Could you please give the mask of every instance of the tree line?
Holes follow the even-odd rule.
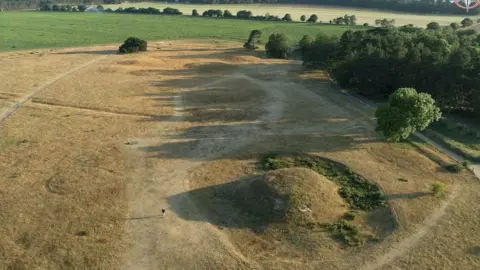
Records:
[[[449,0],[419,0],[415,1],[395,0],[345,0],[341,1],[333,0],[302,0],[298,1],[288,0],[190,0],[189,2],[193,4],[252,4],[257,3],[268,4],[272,3],[279,4],[302,4],[317,5],[336,6],[355,7],[405,12],[427,14],[465,14],[465,10],[458,7],[454,3]],[[36,1],[32,0],[0,0],[0,7],[8,9],[25,8],[36,6]],[[99,4],[116,4],[125,2],[120,0],[105,0],[101,1],[89,0],[66,0],[61,3],[79,4],[90,5],[94,3]],[[469,15],[475,15],[479,13],[480,9],[476,8],[469,11]],[[134,0],[129,2],[148,2],[142,0]],[[148,1],[149,2],[165,2],[157,0]],[[465,5],[464,1],[460,1]]]
[[[441,27],[436,23],[430,23],[427,29],[420,28],[409,25],[398,27],[389,26],[357,31],[348,30],[338,38],[321,34],[314,38],[305,35],[299,43],[304,64],[308,66],[327,68],[334,80],[341,86],[373,99],[384,99],[390,95],[397,89],[405,87],[412,87],[420,92],[429,94],[436,100],[443,111],[475,113],[480,116],[480,62],[479,54],[480,36],[474,30],[461,28],[457,23],[446,27]],[[472,22],[469,18],[461,22],[463,26],[468,26]]]

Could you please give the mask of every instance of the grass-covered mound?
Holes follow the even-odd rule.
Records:
[[[376,184],[356,173],[346,166],[340,163],[317,156],[305,154],[287,154],[283,155],[269,154],[264,156],[261,162],[264,170],[275,170],[285,168],[301,167],[311,169],[326,177],[340,186],[339,193],[348,203],[352,209],[367,211],[373,210],[387,205],[384,194]]]
[[[345,201],[339,196],[338,191],[339,187],[334,183],[312,170],[303,168],[288,168],[269,172],[264,177],[263,182],[271,192],[273,203],[273,210],[279,213],[279,217],[285,222],[296,225],[303,225],[323,223],[341,218],[348,210]]]

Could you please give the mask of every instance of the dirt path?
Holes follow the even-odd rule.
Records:
[[[27,95],[23,97],[15,104],[7,110],[0,114],[0,123],[7,118],[13,114],[23,105],[30,100],[31,100],[33,96],[54,83],[63,78],[73,73],[94,63],[98,61],[107,57],[109,55],[104,55],[76,67],[66,72],[60,74],[40,86],[39,86],[34,89]]]
[[[267,97],[263,106],[266,113],[248,126],[234,126],[220,129],[215,134],[225,140],[199,140],[197,146],[181,154],[189,158],[161,160],[161,166],[149,164],[141,149],[149,144],[151,139],[139,143],[139,149],[133,157],[138,171],[135,181],[143,181],[142,186],[135,183],[131,189],[130,215],[133,219],[127,223],[127,229],[130,233],[130,250],[127,254],[123,269],[155,269],[164,268],[187,269],[245,268],[252,269],[259,268],[255,262],[250,261],[238,252],[223,233],[204,220],[197,208],[185,192],[189,190],[188,183],[188,171],[206,161],[220,157],[244,146],[256,138],[251,135],[261,130],[262,124],[280,119],[283,113],[283,91],[273,91],[280,86],[274,82],[265,83],[240,73],[234,73],[229,78],[242,78],[257,84],[264,90]],[[182,122],[183,103],[176,97],[176,113],[171,119]],[[169,214],[165,218],[159,219],[160,209],[168,206],[172,208],[167,210]],[[166,120],[166,124],[160,124],[159,129],[169,129],[172,123]],[[223,79],[216,82],[212,82],[207,85],[212,86],[223,81]],[[162,138],[164,144],[171,142]],[[181,213],[181,218],[173,213]]]

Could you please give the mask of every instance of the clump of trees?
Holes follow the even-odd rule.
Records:
[[[399,27],[381,27],[364,30],[346,31],[338,39],[319,35],[302,54],[304,64],[315,67],[327,67],[332,78],[341,86],[373,99],[384,99],[391,95],[396,89],[407,87],[415,88],[418,92],[430,94],[436,101],[438,106],[444,111],[480,114],[480,59],[478,49],[480,45],[480,36],[471,29],[467,30],[455,30],[450,27],[442,27],[438,30],[434,31],[424,29],[410,25]]]
[[[331,23],[339,25],[343,24],[344,25],[356,25],[356,23],[357,19],[355,15],[351,15],[351,16],[346,14],[342,17],[334,18],[336,19],[331,20]]]
[[[312,23],[316,23],[318,20],[318,16],[314,14],[312,15],[311,15],[307,21],[307,22]]]
[[[207,10],[203,12],[202,16],[205,17],[223,17],[223,11],[221,10],[217,10],[209,9],[211,10]]]
[[[390,96],[388,104],[379,106],[375,115],[377,119],[377,131],[381,132],[388,141],[395,142],[408,138],[411,134],[417,130],[423,130],[428,127],[431,123],[440,119],[441,115],[440,109],[435,105],[435,101],[430,94],[424,93],[418,93],[414,88],[401,88],[397,90]]]
[[[426,28],[429,30],[439,30],[441,28],[439,24],[440,23],[434,22],[432,22],[426,25],[428,26]]]
[[[146,51],[147,49],[147,41],[134,37],[129,37],[119,48],[119,52],[123,54],[130,53],[135,53],[141,51]]]
[[[225,10],[223,16],[226,18],[232,18],[236,17],[228,10]]]
[[[395,24],[395,20],[393,19],[389,20],[385,18],[386,19],[377,19],[375,20],[375,24],[376,26],[387,27],[393,27]]]
[[[472,26],[474,22],[470,18],[466,18],[462,20],[461,23],[462,27],[467,27]]]
[[[261,33],[262,34],[260,30],[252,30],[247,41],[244,45],[243,47],[250,50],[253,50],[257,48],[255,45],[257,40],[261,37]]]
[[[284,14],[286,15],[281,19],[284,21],[291,22],[292,20],[292,19],[291,15],[287,13],[288,14]]]
[[[269,40],[265,47],[267,57],[274,58],[287,59],[289,56],[291,52],[288,41],[287,37],[282,33],[277,33],[270,35]]]

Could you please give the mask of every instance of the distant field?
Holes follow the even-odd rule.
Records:
[[[130,36],[135,36],[149,40],[204,39],[246,40],[251,30],[259,29],[263,32],[262,41],[266,41],[270,33],[279,32],[286,34],[292,42],[300,40],[303,35],[308,34],[313,36],[321,32],[333,35],[339,35],[352,27],[302,23],[264,22],[231,19],[195,18],[187,16],[173,16],[118,14],[64,13],[34,12],[3,12],[0,17],[0,51],[5,51],[40,48],[69,47],[118,43]]]
[[[113,9],[120,7],[153,7],[162,9],[168,6],[176,8],[190,16],[192,9],[197,9],[200,14],[204,11],[210,9],[230,10],[233,14],[240,10],[250,10],[255,15],[263,15],[267,13],[272,15],[283,16],[289,12],[292,16],[293,20],[299,21],[302,15],[308,16],[315,13],[318,16],[320,21],[327,22],[332,19],[347,14],[356,14],[359,24],[368,23],[373,25],[376,19],[387,18],[396,20],[396,25],[412,24],[424,27],[430,22],[435,21],[442,25],[449,24],[453,22],[460,22],[463,18],[459,16],[422,15],[402,13],[394,13],[392,12],[350,8],[318,6],[294,5],[197,5],[170,4],[148,3],[128,3],[117,5],[104,5]]]

